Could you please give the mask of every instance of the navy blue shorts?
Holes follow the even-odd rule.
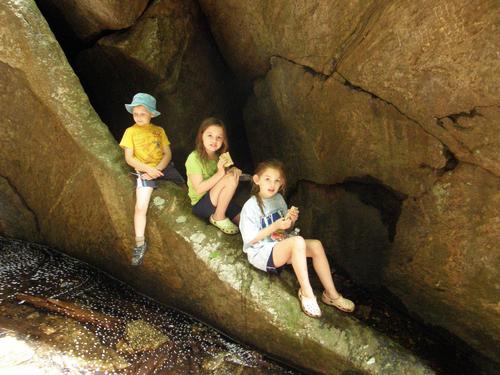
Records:
[[[273,254],[274,248],[271,252],[267,262],[266,269],[267,272],[271,274],[279,274],[285,268],[286,264],[283,265],[279,267],[276,267],[273,260]]]
[[[204,219],[207,219],[215,212],[216,208],[211,201],[209,192],[207,192],[196,204],[192,206],[192,212],[197,216]],[[226,216],[231,219],[234,219],[241,211],[241,207],[233,202],[235,201],[231,200],[226,211]]]
[[[143,187],[147,187],[156,188],[158,184],[158,180],[167,180],[172,181],[178,184],[184,184],[185,182],[184,178],[180,174],[175,167],[173,162],[170,162],[164,170],[162,171],[163,175],[153,180],[146,180],[139,177],[137,173],[132,173],[137,176],[137,188]]]

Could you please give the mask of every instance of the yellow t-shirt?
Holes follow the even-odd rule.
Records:
[[[171,145],[163,128],[152,124],[142,125],[135,124],[128,128],[127,128],[120,142],[120,147],[132,149],[135,158],[148,165],[154,167],[160,162],[163,157],[163,147]]]
[[[201,174],[204,181],[217,173],[217,166],[218,160],[208,160],[203,162],[199,155],[197,151],[192,151],[188,157],[185,163],[187,177],[191,174]],[[188,177],[188,196],[190,197],[192,205],[195,205],[206,193],[201,194],[197,194],[191,183]]]

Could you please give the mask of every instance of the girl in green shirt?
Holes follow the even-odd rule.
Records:
[[[188,191],[194,214],[202,218],[209,219],[210,223],[226,234],[235,234],[239,233],[238,225],[241,208],[232,201],[238,185],[241,170],[235,167],[225,168],[226,160],[218,157],[227,151],[228,144],[225,126],[221,120],[212,117],[204,120],[201,124],[196,137],[196,148],[188,157],[185,164],[186,168]]]

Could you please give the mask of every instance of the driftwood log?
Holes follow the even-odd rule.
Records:
[[[87,323],[96,326],[111,330],[121,330],[125,324],[120,319],[103,314],[84,308],[72,303],[50,298],[40,297],[30,295],[21,293],[17,293],[15,298],[20,301],[24,301],[36,307],[40,308],[66,316],[76,320],[82,323]]]

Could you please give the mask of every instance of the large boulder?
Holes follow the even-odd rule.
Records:
[[[497,26],[500,21],[500,2],[492,0],[475,3],[459,0],[437,3],[431,0],[416,3],[407,0],[395,2],[387,7],[363,38],[349,50],[338,67],[338,72],[353,84],[389,102],[409,117],[416,120],[431,134],[440,140],[461,160],[473,163],[500,176],[500,164],[497,150],[500,146],[499,120],[500,116],[500,66],[498,59],[500,40],[497,36]],[[466,126],[460,124],[463,117],[468,118]]]
[[[228,126],[231,139],[239,161],[246,148],[242,143],[241,126],[235,103],[236,99],[224,64],[212,42],[197,5],[193,1],[169,0],[155,0],[148,8],[142,17],[127,31],[109,35],[100,39],[95,46],[80,53],[76,60],[76,70],[99,115],[108,126],[116,139],[120,139],[125,129],[133,123],[132,117],[124,110],[124,103],[129,103],[135,92],[147,92],[156,95],[161,116],[153,120],[156,124],[164,127],[172,145],[175,160],[182,169],[185,158],[194,147],[194,139],[199,125],[204,118],[211,116],[222,118]]]
[[[385,273],[386,283],[404,302],[410,309],[426,319],[455,333],[491,358],[500,359],[500,254],[499,250],[500,236],[500,178],[481,169],[461,163],[455,170],[448,172],[424,195],[404,202],[392,250],[393,256],[389,258]]]
[[[148,0],[136,0],[125,2],[118,0],[87,0],[83,1],[73,0],[38,0],[39,5],[47,10],[53,17],[58,17],[62,18],[70,29],[74,32],[77,37],[83,41],[90,40],[105,31],[124,29],[130,27],[143,12],[146,8],[149,2]]]
[[[242,255],[240,238],[225,236],[212,227],[192,216],[185,189],[168,184],[153,196],[147,231],[150,247],[143,266],[134,268],[128,264],[132,243],[133,185],[116,142],[91,107],[80,85],[48,27],[32,0],[18,0],[0,3],[0,103],[5,116],[0,126],[1,142],[0,172],[39,221],[39,240],[99,267],[154,298],[184,310],[223,330],[234,337],[297,365],[322,373],[372,373],[431,374],[432,370],[387,338],[364,326],[355,319],[330,309],[322,320],[310,319],[301,312],[296,296],[297,282],[288,271],[279,282],[252,268]]]
[[[459,294],[450,288],[429,290],[430,298],[420,299],[422,274],[439,275],[442,264],[433,261],[430,253],[419,255],[427,259],[402,268],[386,279],[380,277],[392,271],[400,253],[417,251],[421,243],[417,227],[407,222],[403,241],[384,253],[386,267],[368,276],[363,266],[371,249],[383,249],[399,229],[397,212],[391,216],[392,229],[384,225],[379,236],[373,235],[372,239],[388,237],[360,252],[350,252],[351,259],[338,257],[354,279],[370,282],[378,280],[398,295],[406,294],[403,300],[409,309],[428,323],[445,328],[496,362],[500,362],[497,342],[489,333],[492,319],[500,320],[499,308],[464,310],[464,306],[476,306],[475,290],[482,288],[489,303],[498,299],[498,288],[484,281],[498,279],[498,267],[485,267],[469,258],[469,243],[481,247],[477,252],[497,259],[500,249],[486,245],[498,237],[499,229],[494,225],[498,212],[497,206],[485,211],[483,219],[491,224],[483,242],[477,242],[474,221],[462,219],[474,216],[474,205],[461,205],[448,212],[418,209],[410,203],[428,196],[443,178],[451,184],[460,183],[442,176],[465,163],[478,169],[469,175],[472,186],[490,185],[500,177],[500,77],[498,25],[500,18],[500,2],[487,0],[478,3],[456,0],[446,2],[401,0],[390,2],[350,2],[345,6],[334,1],[290,2],[240,2],[232,0],[200,0],[222,53],[243,84],[255,83],[245,110],[245,124],[255,160],[279,156],[287,166],[293,183],[310,181],[312,185],[302,184],[302,189],[313,189],[314,183],[333,189],[340,184],[355,182],[384,189],[398,200],[409,199],[401,208],[402,217],[414,216],[432,223],[445,223],[456,231],[462,225],[463,241],[455,243],[455,252],[470,262],[470,272],[463,275],[466,292]],[[324,237],[325,227],[335,228],[329,238],[349,238],[360,233],[344,223],[355,223],[360,211],[352,203],[340,222],[337,215],[328,216],[336,202],[312,205],[301,197],[311,199],[319,192],[312,190],[297,197],[303,217],[313,217],[313,206],[325,221],[318,227],[310,220],[303,226],[315,237]],[[451,234],[447,225],[434,225],[427,245],[432,249]],[[338,240],[333,247],[341,254],[348,254],[353,245]],[[473,202],[475,195],[470,190],[461,189],[461,200]],[[444,324],[444,315],[466,315],[468,320],[451,319]],[[442,299],[446,295],[447,304],[434,304],[431,298]],[[384,213],[372,200],[368,205]],[[358,241],[355,247],[368,241]]]
[[[338,61],[359,33],[364,30],[368,21],[381,11],[380,1],[353,1],[323,0],[296,2],[273,0],[240,1],[236,0],[198,0],[209,21],[211,29],[225,59],[241,80],[247,84],[257,77],[264,75],[269,68],[269,57],[280,56],[310,67],[323,74],[330,74],[334,71]]]
[[[250,146],[257,161],[272,157],[282,159],[288,168],[290,181],[307,180],[323,184],[340,183],[347,179],[371,177],[405,195],[419,195],[434,184],[437,177],[435,171],[445,167],[446,160],[442,144],[423,130],[420,126],[403,115],[392,106],[366,93],[354,89],[337,76],[327,77],[313,74],[303,67],[280,58],[271,58],[272,68],[265,78],[256,82],[253,94],[250,98],[245,109],[245,119]],[[279,143],[278,139],[288,139]]]

